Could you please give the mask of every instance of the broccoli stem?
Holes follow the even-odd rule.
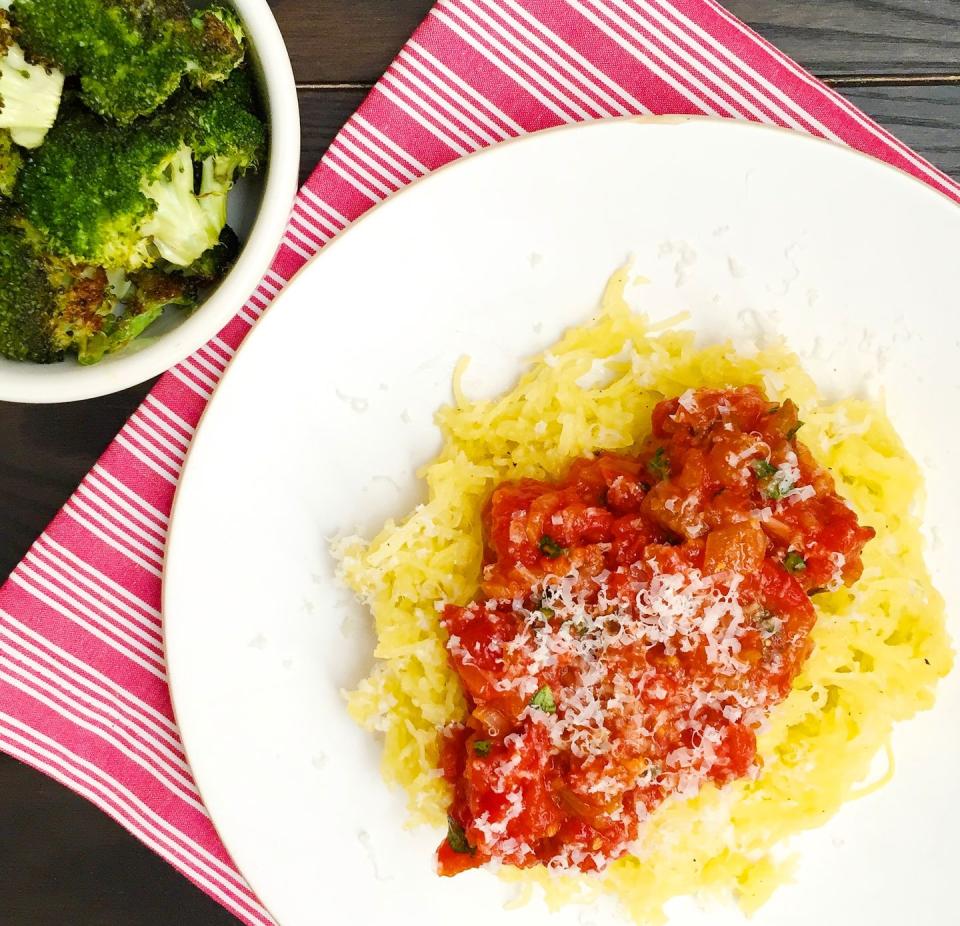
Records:
[[[199,199],[208,221],[208,232],[217,240],[221,231],[226,224],[228,195],[233,185],[233,178],[236,168],[236,162],[234,158],[210,156],[203,161]]]
[[[0,61],[0,128],[9,130],[13,142],[25,148],[35,148],[40,146],[56,118],[59,108],[63,88],[64,76],[61,71],[28,63],[25,59],[23,50],[16,44],[10,44]]]
[[[192,263],[217,242],[223,222],[216,224],[215,220],[221,208],[216,190],[211,190],[208,203],[194,193],[194,176],[193,155],[190,147],[182,146],[156,181],[142,185],[142,192],[157,204],[154,213],[142,226],[143,234],[150,237],[163,259],[174,265],[185,267]],[[222,209],[225,223],[225,193]]]

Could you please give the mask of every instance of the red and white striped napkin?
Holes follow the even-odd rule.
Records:
[[[249,925],[273,922],[230,861],[199,798],[172,716],[165,671],[159,609],[165,538],[173,493],[195,425],[219,377],[252,325],[299,267],[345,226],[394,191],[447,162],[510,137],[563,123],[630,114],[706,114],[778,124],[845,143],[890,162],[960,202],[960,187],[710,0],[440,0],[333,144],[297,198],[294,214],[272,268],[236,317],[209,343],[164,376],[0,590],[0,748],[85,795]]]

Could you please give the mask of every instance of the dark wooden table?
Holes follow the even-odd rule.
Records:
[[[7,926],[206,926],[235,923],[233,918],[91,805],[37,773],[0,754],[0,924]],[[960,179],[960,4],[954,0],[725,0],[731,10],[939,166]],[[303,126],[302,174],[306,175],[431,5],[433,0],[271,0],[289,46],[299,84]],[[6,576],[150,388],[147,383],[116,395],[71,405],[35,406],[0,403],[0,577]]]

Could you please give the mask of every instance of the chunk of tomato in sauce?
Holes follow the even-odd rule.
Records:
[[[768,544],[767,538],[759,524],[752,520],[745,520],[714,529],[707,535],[703,568],[705,573],[712,574],[723,572],[733,572],[742,575],[752,575],[762,566]]]

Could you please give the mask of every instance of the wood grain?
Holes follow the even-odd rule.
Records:
[[[0,753],[0,922],[6,926],[238,926],[236,919],[98,809],[45,776]]]
[[[814,73],[826,75],[960,73],[960,2],[956,0],[726,0],[727,8]],[[271,4],[288,44],[297,78],[302,83],[371,83],[376,80],[432,5],[431,0],[271,0]]]
[[[798,0],[724,0],[724,5],[783,51],[818,75],[960,73],[960,4],[955,0]]]
[[[0,576],[5,577],[21,558],[33,540],[44,528],[149,390],[152,381],[115,394],[90,401],[56,405],[32,405],[0,402],[0,555]]]
[[[268,0],[285,38],[298,82],[313,83],[371,83],[379,77],[433,5],[434,0]]]
[[[844,88],[844,95],[882,125],[956,180],[960,180],[960,84],[945,86],[921,86]]]
[[[302,137],[301,166],[301,180],[306,179],[340,128],[359,106],[368,93],[366,89],[353,90],[301,90],[299,94],[301,113]]]

